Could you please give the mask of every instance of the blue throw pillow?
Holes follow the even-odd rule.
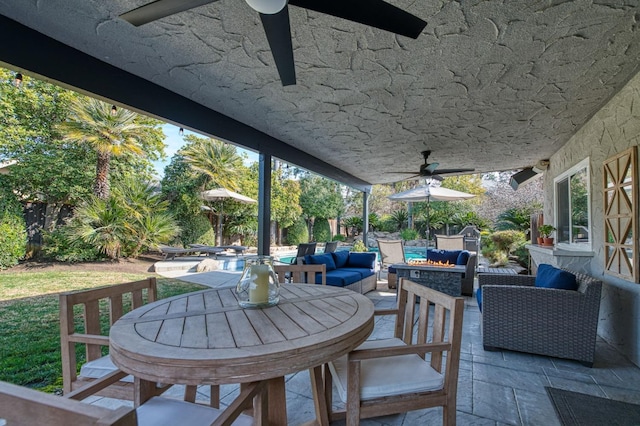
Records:
[[[305,262],[311,264],[326,264],[326,272],[337,269],[335,264],[334,259],[331,253],[326,254],[312,255],[308,256],[308,262],[307,260],[307,256],[305,256]]]
[[[375,262],[377,254],[374,252],[350,252],[349,255],[347,265],[349,267],[356,268],[360,268],[375,269]]]
[[[348,261],[349,256],[349,252],[344,250],[342,251],[338,251],[331,253],[333,257],[335,264],[336,268],[342,268],[346,266]]]
[[[443,262],[453,264],[455,265],[462,250],[449,250],[427,249],[427,259],[436,262]]]
[[[458,256],[456,261],[456,265],[467,265],[470,255],[470,253],[466,250],[462,250]]]
[[[578,286],[575,275],[571,274],[571,273],[557,268],[548,264],[541,264],[538,268],[535,283],[535,287],[560,289],[569,290],[577,290]]]
[[[477,289],[476,296],[477,301],[480,312],[482,312],[482,289],[481,287]]]

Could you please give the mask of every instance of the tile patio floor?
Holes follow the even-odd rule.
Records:
[[[576,362],[513,352],[487,352],[483,350],[477,303],[474,298],[466,298],[457,402],[457,424],[462,425],[559,425],[552,404],[546,394],[545,386],[549,386],[640,404],[640,369],[625,358],[603,340],[598,339],[596,361],[593,368],[588,368]],[[315,416],[308,372],[304,371],[286,377],[287,406],[289,425],[296,425],[309,421]],[[442,419],[440,407],[385,417],[363,420],[361,425],[441,425]],[[385,281],[380,281],[377,290],[367,294],[378,308],[395,306],[395,290],[388,290]],[[223,405],[230,402],[237,394],[237,385],[226,385],[221,388],[221,401]],[[379,334],[388,336],[390,321],[382,317],[377,320],[373,337]],[[118,406],[129,402],[92,397],[91,402],[99,405]],[[206,401],[208,388],[200,387],[199,393]],[[169,391],[181,398],[181,389],[174,387]],[[210,279],[207,284],[217,288],[216,280]],[[334,391],[334,405],[340,405]],[[221,283],[229,278],[221,275]],[[335,422],[336,426],[345,422]]]

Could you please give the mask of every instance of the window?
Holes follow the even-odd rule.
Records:
[[[556,223],[556,240],[557,244],[579,249],[591,249],[591,244],[589,174],[589,159],[587,158],[558,177],[554,180],[556,207],[555,217]]]

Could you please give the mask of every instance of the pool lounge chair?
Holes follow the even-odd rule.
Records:
[[[175,247],[163,245],[159,245],[158,248],[161,253],[164,254],[164,260],[171,260],[175,259],[176,255],[185,254],[196,254],[200,253],[200,249],[192,247],[190,248]]]

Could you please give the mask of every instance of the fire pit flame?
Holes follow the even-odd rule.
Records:
[[[430,259],[413,259],[408,261],[408,264],[412,266],[425,266],[444,267],[448,268],[451,267],[455,267],[455,265],[451,263],[447,262],[428,260]]]

